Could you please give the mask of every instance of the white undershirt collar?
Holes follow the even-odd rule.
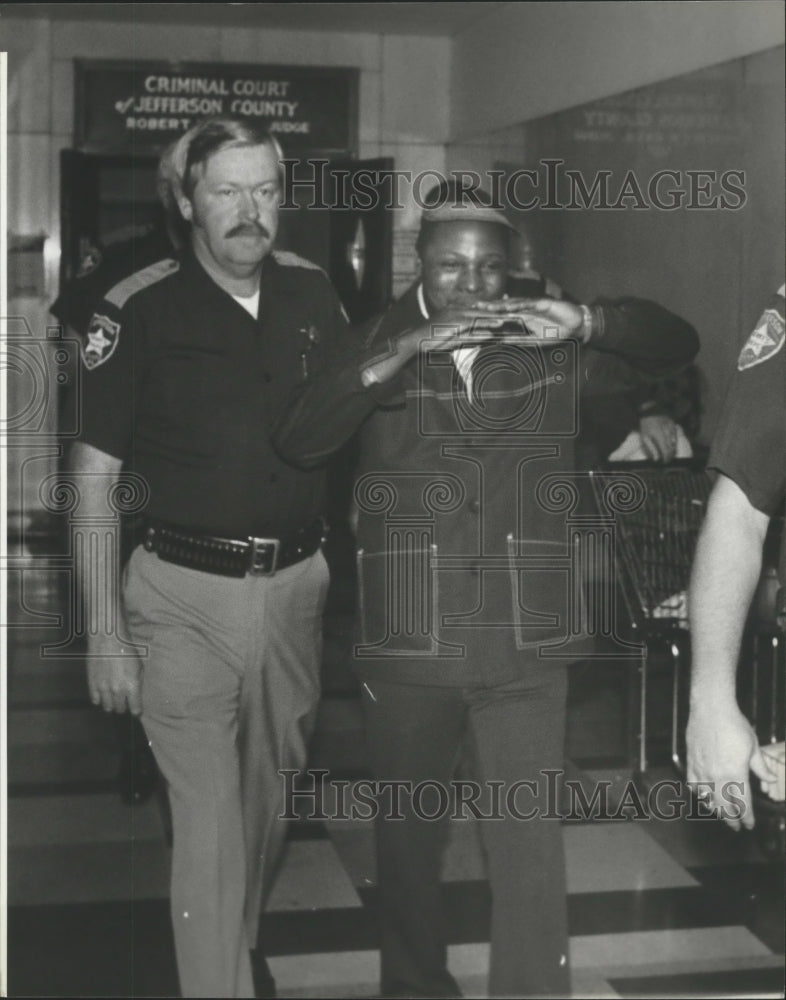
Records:
[[[254,319],[258,318],[260,295],[260,290],[258,287],[256,291],[252,296],[244,296],[232,295],[232,298],[248,312]]]

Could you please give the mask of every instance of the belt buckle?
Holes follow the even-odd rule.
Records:
[[[275,574],[279,558],[280,540],[273,538],[265,538],[251,537],[250,541],[251,549],[251,564],[248,572],[255,576],[271,576]],[[266,568],[266,557],[272,549],[272,555],[269,568]]]

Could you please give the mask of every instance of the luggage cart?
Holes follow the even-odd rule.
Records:
[[[692,459],[661,466],[650,463],[615,463],[592,475],[597,504],[615,472],[635,473],[644,487],[644,501],[635,509],[616,518],[616,544],[618,582],[633,636],[646,645],[648,655],[641,660],[639,671],[636,779],[643,781],[649,766],[648,739],[650,734],[648,656],[658,645],[665,650],[671,674],[670,756],[675,769],[685,774],[685,730],[687,722],[690,666],[690,638],[688,618],[687,591],[697,539],[705,515],[712,482],[702,464]],[[766,592],[773,592],[771,573],[784,518],[773,518],[765,552],[765,566],[758,594],[754,599],[741,650],[736,690],[741,710],[752,723],[762,746],[784,740],[784,695],[786,638],[776,623]],[[785,821],[783,805],[754,792],[754,801],[762,845],[768,853],[783,855]]]
[[[685,675],[681,667],[689,656],[687,591],[694,551],[712,483],[701,462],[681,459],[665,466],[649,462],[608,463],[603,469],[591,475],[596,502],[601,508],[603,495],[615,473],[638,476],[643,488],[643,502],[634,509],[616,517],[617,583],[632,639],[645,644],[648,653],[639,663],[637,705],[638,731],[635,735],[637,774],[644,775],[649,765],[648,743],[650,728],[648,689],[651,653],[663,649],[674,677]],[[672,713],[672,731],[676,731],[675,707]]]

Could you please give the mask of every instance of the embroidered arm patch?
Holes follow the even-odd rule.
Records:
[[[81,354],[83,363],[86,369],[91,370],[107,361],[116,349],[119,340],[120,324],[111,320],[107,316],[96,313],[92,317],[84,340],[81,345]]]
[[[776,354],[783,346],[786,333],[786,325],[784,321],[784,306],[783,289],[773,299],[763,313],[739,355],[737,367],[740,372],[764,362]]]

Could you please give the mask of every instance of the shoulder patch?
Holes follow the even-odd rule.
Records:
[[[775,355],[783,348],[786,337],[786,324],[784,316],[784,305],[783,288],[781,288],[766,308],[739,355],[737,367],[740,372],[764,362]]]
[[[91,370],[102,364],[110,358],[119,342],[120,324],[111,320],[107,316],[96,313],[91,319],[84,339],[81,344],[80,349],[82,360],[86,369]]]
[[[272,255],[278,264],[285,266],[300,267],[305,269],[316,270],[324,273],[324,269],[318,265],[290,251],[273,250]]]
[[[168,258],[156,262],[124,279],[114,286],[105,296],[105,300],[117,308],[122,309],[128,300],[135,294],[177,272],[180,266],[176,260]]]

